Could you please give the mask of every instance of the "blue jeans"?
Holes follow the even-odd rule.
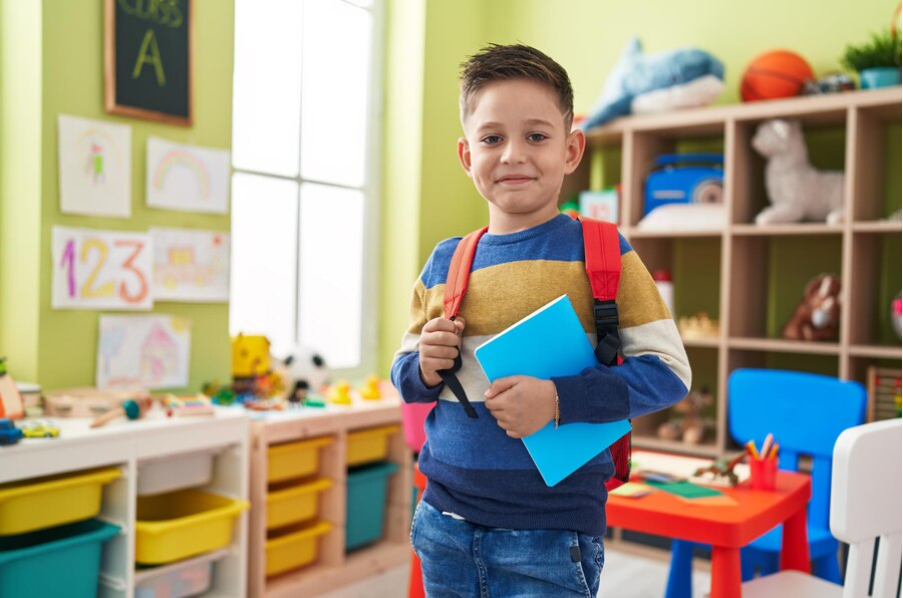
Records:
[[[417,507],[411,529],[411,543],[421,562],[426,598],[546,598],[569,597],[596,598],[604,559],[602,538],[564,530],[515,530],[485,527],[444,515],[421,500]]]

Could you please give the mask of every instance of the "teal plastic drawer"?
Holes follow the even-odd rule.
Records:
[[[377,541],[382,537],[385,517],[388,478],[398,470],[398,464],[387,462],[348,470],[347,489],[346,538],[346,550],[352,550]]]
[[[103,544],[120,532],[120,527],[97,520],[90,520],[19,535],[0,537],[0,596],[57,596],[71,598],[95,598],[98,593],[99,575]]]

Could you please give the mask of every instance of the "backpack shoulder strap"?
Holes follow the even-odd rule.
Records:
[[[445,318],[454,319],[457,315],[466,292],[476,248],[481,237],[489,228],[484,228],[471,232],[460,241],[456,248],[451,261],[447,276],[444,297]]]
[[[449,266],[444,295],[444,314],[447,319],[454,320],[457,316],[467,288],[474,257],[479,240],[489,227],[485,227],[467,235],[458,243]],[[476,411],[466,396],[466,392],[455,374],[462,366],[462,358],[459,350],[452,367],[438,372],[443,381],[457,398],[470,418],[478,418]]]
[[[616,300],[621,272],[620,240],[616,225],[606,222],[580,217],[584,239],[586,269],[594,297],[594,317],[597,331],[598,345],[595,352],[600,362],[606,365],[614,365],[618,363],[618,353],[621,346],[618,330],[619,321]]]

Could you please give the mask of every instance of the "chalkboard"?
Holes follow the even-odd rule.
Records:
[[[190,0],[105,0],[105,109],[111,113],[187,126],[192,125],[192,49],[190,32],[193,19]]]

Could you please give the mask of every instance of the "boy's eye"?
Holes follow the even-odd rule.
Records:
[[[533,142],[538,142],[536,143],[543,141],[548,138],[547,137],[547,136],[541,133],[533,133],[528,136],[528,139]]]
[[[490,135],[483,138],[482,141],[487,144],[495,144],[500,142],[501,141],[501,137],[496,135]]]

